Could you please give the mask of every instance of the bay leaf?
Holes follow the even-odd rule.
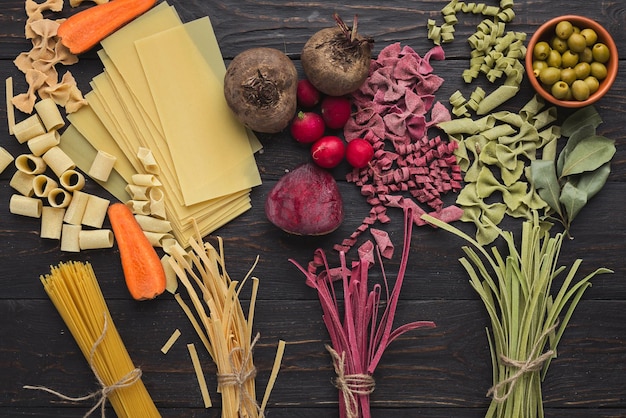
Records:
[[[584,191],[587,195],[587,199],[590,199],[602,189],[607,180],[611,170],[611,163],[607,162],[597,169],[593,171],[581,173],[580,175],[574,176],[571,180],[577,189]]]
[[[565,177],[571,175],[594,170],[611,160],[616,151],[614,140],[601,136],[595,135],[582,139],[569,153],[565,158],[560,176]]]
[[[583,125],[573,133],[568,139],[563,149],[560,153],[557,162],[557,176],[561,177],[565,160],[575,147],[583,140],[596,134],[596,127],[590,124],[588,125]]]
[[[556,213],[561,214],[561,208],[559,200],[561,189],[556,173],[555,162],[550,160],[536,160],[531,161],[530,170],[531,173],[530,180],[539,195]]]
[[[561,134],[565,136],[570,137],[583,126],[592,126],[594,129],[602,123],[602,119],[594,106],[587,106],[578,110],[572,114],[565,120],[561,126]]]
[[[559,200],[565,209],[568,219],[568,224],[570,224],[580,211],[586,204],[588,200],[588,197],[585,191],[579,189],[570,182],[566,182],[561,192]]]

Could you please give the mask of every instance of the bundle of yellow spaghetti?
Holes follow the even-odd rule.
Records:
[[[71,398],[49,389],[41,387],[27,387],[31,389],[42,389],[68,400],[81,400],[93,398],[99,400],[90,413],[101,407],[102,411],[108,398],[118,417],[161,417],[141,379],[141,370],[135,367],[112,320],[92,267],[89,263],[67,262],[51,268],[51,274],[40,277],[45,289],[83,353],[101,386],[97,391],[80,398]]]
[[[252,418],[263,417],[269,396],[277,375],[285,345],[285,341],[279,341],[275,362],[261,403],[256,402],[255,383],[256,369],[254,365],[252,353],[260,335],[253,336],[253,318],[259,279],[252,276],[252,293],[247,319],[240,303],[239,296],[242,287],[250,276],[251,271],[240,283],[230,278],[226,270],[222,241],[219,237],[219,251],[210,244],[193,237],[189,241],[190,250],[186,251],[179,247],[166,249],[171,255],[170,262],[179,279],[189,294],[190,301],[196,312],[196,316],[178,293],[175,297],[188,317],[217,367],[218,390],[222,398],[222,418]],[[205,407],[211,406],[210,399],[205,398]],[[202,395],[209,397],[205,388]],[[200,237],[198,230],[195,234]]]

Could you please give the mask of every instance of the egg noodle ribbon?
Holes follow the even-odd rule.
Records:
[[[334,369],[337,376],[333,382],[335,386],[342,394],[344,401],[348,418],[358,418],[358,414],[359,410],[357,396],[360,395],[369,395],[375,390],[375,382],[372,376],[368,374],[345,374],[345,351],[340,354],[329,345],[325,345],[326,350],[330,353],[333,360]]]
[[[527,360],[515,360],[500,354],[500,360],[503,365],[519,369],[508,378],[491,387],[488,391],[486,396],[490,397],[499,402],[505,401],[511,394],[519,378],[526,373],[540,370],[546,361],[553,357],[556,352],[552,349],[547,351],[534,359],[536,352],[545,344],[544,339],[558,327],[559,321],[544,331],[533,346]],[[507,385],[509,385],[508,390],[502,395],[497,394]]]
[[[242,347],[237,347],[232,349],[229,354],[229,360],[232,373],[217,373],[218,386],[234,386],[237,390],[239,397],[239,405],[238,410],[241,417],[242,413],[245,410],[248,416],[254,416],[251,409],[256,409],[258,416],[262,418],[264,415],[260,407],[256,401],[253,395],[248,392],[245,387],[246,382],[256,377],[257,370],[252,363],[252,350],[260,338],[260,334],[257,333],[250,346],[249,350],[242,359],[241,365],[238,369],[235,364],[234,357],[236,353],[245,351]],[[252,367],[247,367],[249,363]]]
[[[44,386],[33,386],[25,385],[23,389],[42,390],[52,394],[64,400],[75,402],[79,402],[94,398],[99,397],[98,401],[83,417],[88,417],[99,408],[101,409],[101,417],[105,418],[105,409],[106,401],[111,393],[118,389],[126,388],[131,386],[141,379],[142,373],[141,369],[135,368],[122,377],[116,382],[111,385],[106,385],[99,375],[94,365],[95,352],[104,339],[106,335],[108,327],[108,318],[105,312],[102,332],[91,348],[89,359],[89,365],[99,384],[101,389],[87,395],[80,397],[71,397]]]

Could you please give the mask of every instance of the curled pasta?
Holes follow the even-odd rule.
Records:
[[[150,213],[153,217],[162,219],[166,219],[165,202],[164,195],[162,190],[158,188],[153,188],[149,191]]]
[[[153,187],[160,187],[162,184],[155,175],[151,174],[134,174],[131,178],[132,183],[136,185],[142,186]]]
[[[160,169],[157,163],[151,150],[147,149],[149,148],[140,147],[138,151],[137,156],[142,165],[144,169],[147,173],[156,175],[160,173]]]
[[[162,219],[155,218],[151,216],[145,215],[136,214],[135,217],[137,221],[141,227],[143,231],[150,232],[164,233],[172,231],[172,227],[170,222],[166,220]]]
[[[148,194],[151,187],[145,186],[141,186],[133,184],[128,184],[125,188],[125,190],[128,194],[132,200],[145,201],[149,200]]]

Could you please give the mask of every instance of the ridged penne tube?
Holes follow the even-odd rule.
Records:
[[[23,172],[27,174],[36,175],[44,173],[47,167],[47,166],[43,158],[30,154],[22,154],[15,158],[15,165],[18,170]]]
[[[25,173],[19,170],[16,170],[11,179],[9,185],[15,190],[21,194],[28,197],[32,196],[34,192],[33,187],[33,183],[34,175]]]
[[[101,228],[103,224],[106,217],[107,211],[110,201],[104,198],[94,195],[89,194],[88,198],[87,203],[82,219],[82,224],[86,226],[90,226],[96,228]]]
[[[166,220],[162,219],[155,218],[151,216],[145,215],[136,214],[135,217],[144,232],[149,232],[166,233],[172,231],[172,227],[170,222]]]
[[[151,215],[150,214],[150,202],[146,200],[147,201],[141,200],[130,200],[125,203],[130,209],[133,214]]]
[[[76,165],[72,159],[58,146],[54,146],[44,153],[42,157],[45,162],[56,175],[60,177],[65,171],[76,168]]]
[[[160,169],[152,153],[152,151],[144,147],[140,147],[138,151],[137,156],[143,167],[146,172],[150,174],[155,174],[155,175],[160,173]]]
[[[71,202],[73,196],[69,192],[59,187],[56,187],[49,191],[47,196],[48,202],[51,207],[60,208],[67,208]]]
[[[71,169],[64,172],[59,176],[59,180],[62,187],[66,190],[72,192],[82,190],[85,184],[85,178],[83,174],[76,170]]]
[[[65,124],[64,120],[61,114],[57,105],[52,98],[47,98],[41,100],[33,105],[36,111],[44,126],[48,132],[56,130],[62,128]]]
[[[44,174],[39,174],[33,178],[32,182],[34,194],[38,197],[47,198],[51,190],[58,188],[58,184],[56,180]]]
[[[76,225],[81,225],[83,216],[89,199],[89,194],[85,193],[81,191],[77,191],[72,194],[72,198],[70,203],[67,207],[66,213],[64,219],[65,223]]]
[[[125,188],[125,190],[128,194],[132,200],[145,201],[149,200],[148,194],[151,188],[147,186],[141,186],[133,184],[128,184]]]
[[[60,240],[63,227],[63,219],[65,212],[65,208],[58,208],[47,206],[42,207],[40,238],[55,239]]]
[[[35,114],[15,124],[13,128],[13,134],[20,144],[24,143],[33,138],[46,133],[46,130],[40,119],[37,114]]]
[[[161,219],[166,219],[165,203],[164,194],[162,190],[158,188],[152,188],[149,192],[150,210],[150,214],[154,217]]]
[[[60,134],[56,131],[51,131],[35,137],[28,140],[27,144],[32,154],[37,156],[41,156],[51,148],[60,144]]]
[[[82,229],[81,225],[75,225],[64,223],[62,227],[61,242],[60,247],[61,251],[68,252],[80,252],[79,237],[80,233]]]
[[[41,218],[42,207],[43,207],[41,199],[21,195],[17,194],[13,194],[10,199],[9,207],[10,213],[30,217],[37,218]]]
[[[155,175],[151,174],[134,174],[131,178],[132,183],[136,185],[143,186],[154,187],[158,187],[162,185],[162,184]]]
[[[163,247],[163,242],[166,240],[172,239],[174,238],[172,234],[168,233],[164,233],[147,231],[143,231],[148,240],[153,247],[159,247],[159,248]]]
[[[0,146],[0,173],[1,173],[14,161],[14,157],[4,148]]]
[[[107,181],[113,169],[114,165],[116,161],[116,157],[110,154],[103,151],[99,150],[96,155],[88,171],[88,175],[93,179],[105,182]]]
[[[114,236],[112,230],[108,229],[97,229],[93,230],[81,230],[79,233],[79,246],[80,250],[111,248],[114,242]]]

